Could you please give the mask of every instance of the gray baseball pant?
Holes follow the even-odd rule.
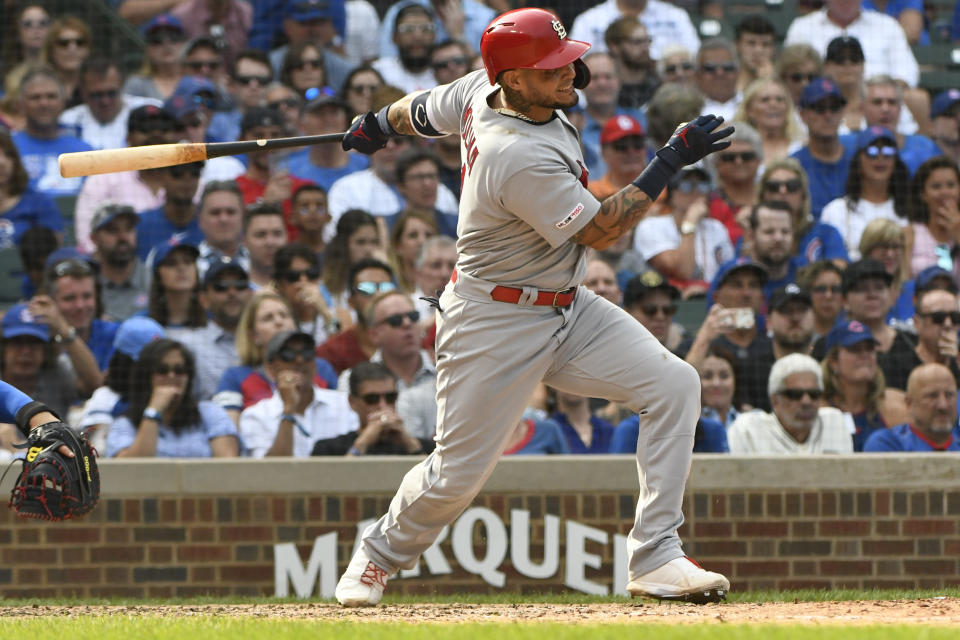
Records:
[[[390,573],[413,567],[422,553],[434,542],[443,527],[456,519],[470,504],[495,467],[538,382],[572,394],[604,398],[624,404],[641,415],[636,459],[641,487],[635,522],[627,542],[631,580],[683,555],[677,529],[682,523],[681,501],[692,458],[693,437],[700,410],[700,381],[695,369],[668,351],[633,316],[581,286],[569,308],[558,308],[496,302],[490,299],[491,283],[459,273],[458,282],[448,284],[440,300],[443,312],[437,314],[437,445],[435,451],[406,474],[386,514],[364,532],[362,544],[372,560]],[[535,299],[535,288],[520,301]]]

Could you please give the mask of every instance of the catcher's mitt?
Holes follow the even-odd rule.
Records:
[[[21,516],[57,521],[83,516],[94,508],[99,499],[100,483],[95,450],[89,444],[85,437],[61,422],[51,422],[29,430],[26,444],[18,446],[27,449],[27,454],[20,474],[12,491],[9,505]],[[75,456],[70,458],[60,453],[59,448],[65,445]]]

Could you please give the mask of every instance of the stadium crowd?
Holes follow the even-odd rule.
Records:
[[[19,300],[0,323],[0,373],[3,379],[60,412],[107,456],[153,457],[417,454],[432,451],[436,421],[433,297],[455,269],[461,150],[457,135],[433,140],[397,138],[368,158],[330,143],[287,152],[263,152],[166,168],[68,179],[58,175],[57,156],[66,152],[185,141],[230,141],[343,132],[355,116],[482,68],[477,49],[484,27],[511,4],[505,0],[400,0],[381,11],[365,0],[122,0],[111,4],[144,41],[143,67],[134,73],[99,50],[89,23],[39,2],[20,2],[4,43],[0,112],[0,252],[17,252],[24,268]],[[571,11],[570,37],[593,45],[584,59],[593,79],[564,115],[579,129],[590,190],[601,200],[632,182],[679,123],[709,112],[736,125],[731,147],[678,174],[632,236],[589,258],[584,286],[616,303],[701,374],[702,410],[694,451],[762,455],[870,451],[960,451],[958,333],[960,329],[960,88],[930,94],[922,88],[912,47],[931,41],[921,2],[801,1],[781,43],[775,25],[762,14],[737,15],[733,37],[701,38],[687,10],[722,17],[724,2],[608,0]],[[503,454],[622,453],[635,451],[641,418],[612,403],[540,388]],[[680,306],[703,309],[698,329],[688,332],[675,317]],[[15,428],[0,425],[0,457],[17,456]]]

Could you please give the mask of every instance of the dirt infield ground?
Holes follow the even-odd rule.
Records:
[[[67,617],[125,615],[143,617],[223,616],[301,620],[305,619],[384,622],[390,621],[443,623],[490,622],[634,623],[643,621],[680,624],[712,622],[717,623],[842,624],[915,624],[960,626],[960,598],[930,598],[916,600],[858,601],[779,603],[728,603],[704,606],[658,603],[651,601],[634,601],[630,603],[569,605],[549,604],[480,605],[474,604],[397,604],[368,609],[345,609],[333,604],[193,605],[143,606],[44,606],[0,607],[0,618],[34,618],[44,616]]]

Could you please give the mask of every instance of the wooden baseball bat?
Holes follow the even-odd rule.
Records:
[[[178,143],[76,152],[61,154],[57,160],[62,178],[69,178],[108,173],[159,168],[207,160],[218,157],[327,143],[340,142],[346,133],[331,133],[331,134],[217,143]]]

